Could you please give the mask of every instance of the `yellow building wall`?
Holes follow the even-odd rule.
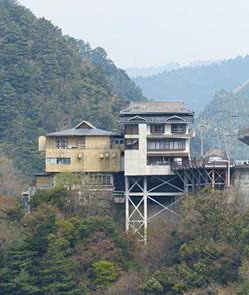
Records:
[[[110,149],[110,138],[107,136],[90,136],[85,138],[85,148],[82,149],[78,148],[78,137],[68,137],[68,146],[77,146],[77,148],[59,149],[55,148],[55,138],[48,137],[46,141],[46,158],[71,158],[71,165],[53,164],[46,164],[46,172],[117,172],[121,171],[121,149],[117,148]]]

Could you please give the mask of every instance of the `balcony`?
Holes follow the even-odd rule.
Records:
[[[174,138],[176,139],[181,138],[186,139],[191,138],[195,136],[195,131],[192,129],[191,128],[188,132],[184,133],[177,132],[175,133],[171,133],[157,134],[159,133],[149,134],[148,133],[147,138],[170,138],[174,139]]]

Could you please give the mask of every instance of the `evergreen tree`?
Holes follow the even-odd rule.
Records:
[[[32,261],[34,253],[30,251],[28,245],[24,240],[16,241],[1,257],[0,266],[0,286],[1,294],[6,295],[12,294],[13,295],[33,295],[38,294],[38,289],[35,285],[33,278]]]
[[[37,277],[38,278],[37,285],[41,289],[41,294],[52,295],[77,295],[84,294],[83,290],[77,286],[76,282],[72,279],[71,272],[71,268],[69,259],[65,256],[65,250],[68,246],[66,240],[62,238],[58,238],[54,235],[52,233],[49,237],[49,243],[48,250],[41,262],[40,269],[39,273]]]

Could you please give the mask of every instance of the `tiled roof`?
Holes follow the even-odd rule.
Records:
[[[161,113],[167,113],[174,114],[178,113],[185,114],[193,114],[193,112],[189,110],[184,107],[184,102],[180,101],[143,101],[141,102],[131,102],[128,108],[124,109],[120,112],[121,116],[123,114],[140,114]]]
[[[82,122],[73,128],[60,131],[58,131],[50,133],[47,134],[48,138],[50,136],[117,136],[120,134],[100,129],[98,129],[86,121],[82,121]],[[88,127],[86,128],[81,128],[82,124],[84,124]]]

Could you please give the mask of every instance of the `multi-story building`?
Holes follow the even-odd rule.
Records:
[[[125,109],[120,112],[120,122],[123,127],[124,135],[98,129],[85,120],[80,123],[74,128],[51,133],[39,138],[39,150],[45,154],[45,172],[36,176],[36,188],[47,188],[52,186],[56,174],[61,172],[86,173],[93,179],[93,183],[104,186],[110,186],[112,191],[116,188],[124,191],[126,211],[126,231],[133,229],[145,242],[147,238],[147,224],[154,217],[165,211],[176,214],[173,208],[185,191],[184,182],[179,175],[174,173],[174,167],[190,160],[190,141],[194,134],[191,128],[194,113],[184,107],[183,102],[173,101],[147,102],[133,102]],[[148,208],[151,203],[158,205],[160,209],[151,213]]]
[[[52,186],[53,180],[53,176],[58,173],[64,172],[81,173],[86,173],[92,177],[94,182],[101,184],[111,185],[113,182],[113,174],[123,171],[122,163],[123,143],[123,139],[121,135],[113,132],[98,129],[88,122],[87,121],[83,121],[73,128],[55,132],[39,137],[39,151],[45,153],[45,173],[37,174],[36,179],[36,186],[39,188]]]
[[[148,217],[148,205],[150,201],[156,203],[164,210],[172,211],[169,207],[178,201],[176,198],[184,193],[184,189],[178,176],[174,174],[171,168],[176,164],[180,165],[184,162],[190,160],[190,141],[194,134],[191,126],[193,119],[194,113],[184,107],[184,103],[176,101],[166,101],[154,102],[149,101],[147,102],[132,102],[129,107],[120,112],[120,119],[121,123],[124,127],[125,150],[124,165],[126,204],[126,229],[132,228],[146,241],[147,221],[154,216]],[[167,197],[167,203],[170,199],[170,206],[164,206]]]

